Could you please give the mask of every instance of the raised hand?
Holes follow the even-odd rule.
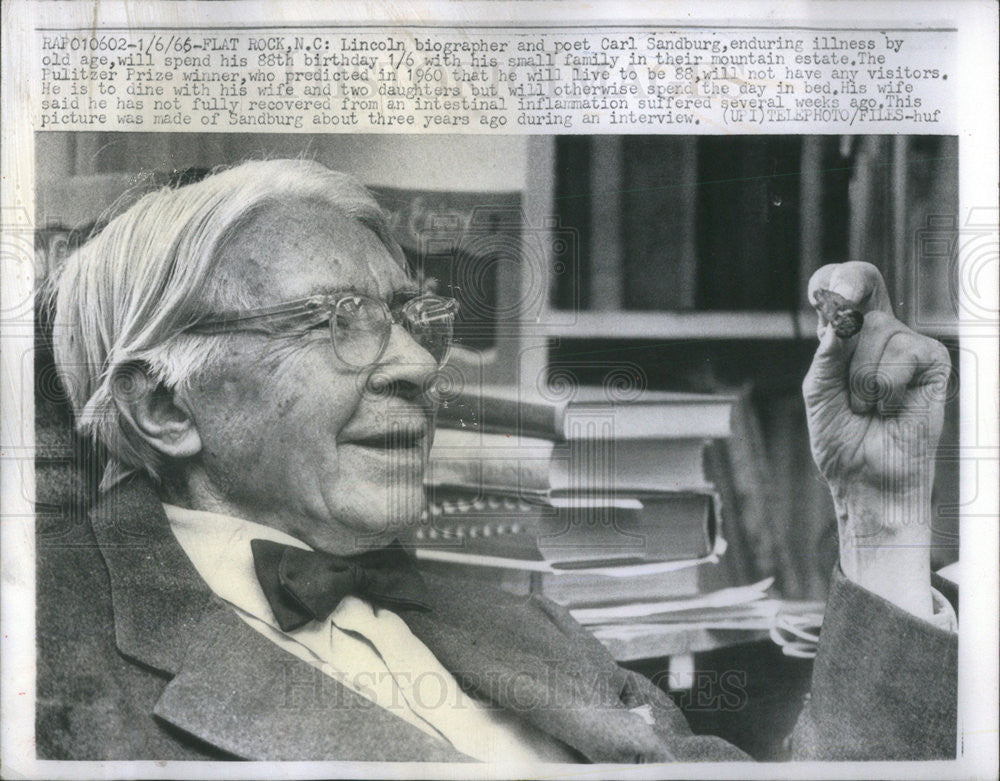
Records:
[[[831,487],[838,516],[841,564],[846,575],[912,612],[929,616],[930,497],[934,470],[934,454],[941,431],[949,367],[948,353],[939,342],[914,332],[895,318],[882,276],[871,264],[856,262],[823,266],[809,282],[809,298],[819,311],[818,332],[820,344],[803,385],[812,450],[818,468]],[[838,335],[822,306],[826,290],[845,300],[864,315],[860,333],[846,338]]]

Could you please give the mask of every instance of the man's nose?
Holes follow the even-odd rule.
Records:
[[[369,390],[380,395],[396,395],[415,401],[427,395],[431,389],[432,382],[438,368],[437,362],[428,351],[421,346],[402,325],[394,324],[391,330],[389,341],[383,354],[368,378],[367,384]]]

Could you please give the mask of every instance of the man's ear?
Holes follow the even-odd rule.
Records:
[[[201,439],[187,403],[180,395],[167,389],[150,375],[148,366],[140,362],[131,362],[116,367],[112,380],[112,394],[119,411],[130,423],[137,434],[152,447],[165,456],[178,459],[194,457],[203,449]]]

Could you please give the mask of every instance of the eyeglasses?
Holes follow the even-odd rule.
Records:
[[[440,367],[447,359],[453,339],[453,324],[458,311],[458,302],[450,298],[408,291],[395,294],[391,305],[379,299],[349,291],[342,293],[314,296],[259,309],[219,313],[202,318],[183,330],[190,333],[213,334],[248,332],[278,336],[304,333],[328,325],[335,352],[340,360],[353,368],[364,368],[378,362],[387,347],[393,323],[401,325],[419,345],[431,355]]]

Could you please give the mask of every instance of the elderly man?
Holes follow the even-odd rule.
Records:
[[[423,509],[422,479],[433,423],[426,391],[450,347],[453,302],[417,290],[375,201],[355,180],[304,160],[247,163],[185,187],[150,193],[71,257],[59,282],[54,333],[56,360],[81,429],[109,452],[102,498],[74,544],[39,552],[38,750],[41,757],[81,759],[281,759],[630,762],[744,758],[719,738],[693,735],[670,700],[648,680],[623,669],[561,609],[540,597],[524,599],[422,573],[394,539]],[[842,339],[821,313],[819,348],[805,385],[814,455],[833,491],[840,522],[841,553],[815,668],[812,698],[792,738],[798,757],[886,758],[954,755],[956,642],[949,608],[930,587],[928,514],[933,450],[940,432],[947,357],[943,347],[896,322],[877,270],[859,263],[819,270],[811,285],[857,302],[866,312],[861,335]]]

